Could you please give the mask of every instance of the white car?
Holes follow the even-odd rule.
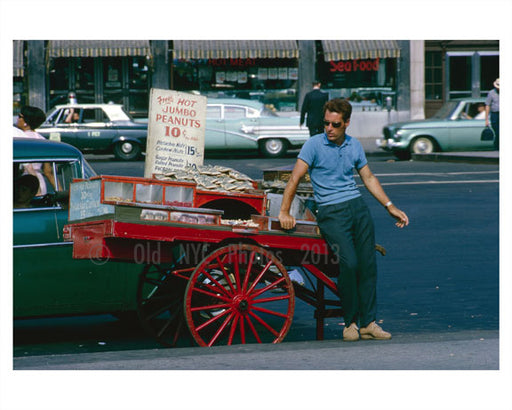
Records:
[[[299,126],[300,116],[280,116],[266,108],[264,104],[258,101],[242,99],[219,99],[209,98],[207,105],[207,116],[205,136],[205,151],[233,149],[238,150],[257,150],[266,157],[278,157],[284,155],[288,149],[300,148],[309,138],[309,129]]]

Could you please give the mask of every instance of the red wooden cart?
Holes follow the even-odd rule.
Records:
[[[137,311],[144,328],[163,345],[172,346],[187,328],[195,341],[202,346],[225,344],[264,342],[278,343],[284,339],[292,323],[296,296],[314,307],[317,339],[323,339],[324,319],[341,315],[336,283],[330,278],[339,272],[336,260],[320,235],[313,217],[306,212],[307,220],[300,220],[293,232],[281,230],[277,219],[266,215],[268,206],[266,193],[256,190],[241,193],[202,191],[195,184],[152,179],[102,176],[88,180],[75,181],[72,185],[70,199],[70,224],[65,227],[65,238],[73,243],[73,257],[129,261],[142,264],[137,294]],[[227,214],[236,215],[241,210],[254,214],[243,220],[226,219]],[[305,280],[302,284],[291,280],[289,272],[295,268]],[[325,287],[332,291],[332,300],[325,297]]]

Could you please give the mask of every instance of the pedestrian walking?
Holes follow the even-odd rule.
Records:
[[[493,130],[495,135],[494,144],[495,149],[499,151],[499,97],[500,81],[498,77],[493,84],[494,89],[489,92],[486,101],[486,110],[485,123],[487,128],[490,124]]]
[[[292,229],[296,222],[294,217],[290,215],[290,207],[301,178],[308,172],[313,186],[314,198],[318,206],[317,222],[322,235],[339,261],[338,291],[340,297],[345,324],[343,339],[347,341],[354,341],[361,339],[390,339],[392,334],[383,330],[376,322],[376,286],[377,274],[374,227],[372,218],[354,179],[353,170],[357,170],[366,188],[396,221],[396,226],[402,228],[409,223],[407,215],[393,204],[386,194],[377,178],[370,169],[361,143],[345,133],[350,121],[352,107],[348,101],[341,99],[333,99],[326,103],[324,109],[324,132],[309,139],[302,148],[284,192],[279,218],[282,229]]]
[[[328,100],[328,94],[320,90],[321,86],[320,82],[316,81],[312,83],[314,89],[306,94],[301,108],[300,125],[301,127],[303,125],[305,120],[311,136],[318,134],[323,132],[323,106]]]

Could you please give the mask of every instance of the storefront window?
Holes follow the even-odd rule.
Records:
[[[298,76],[297,59],[234,59],[226,58],[224,59],[194,60],[175,60],[173,81],[175,89],[183,91],[196,91],[213,98],[218,97],[233,97],[258,100],[277,110],[286,111],[296,110],[296,92]]]
[[[70,78],[71,68],[70,59],[59,58],[51,60],[49,75],[49,84],[50,88],[49,97],[49,107],[51,108],[59,104],[63,104],[67,103],[67,97],[69,90],[71,90],[72,84],[70,84]]]
[[[142,57],[138,57],[136,58],[130,58],[131,62],[129,65],[129,72],[130,90],[142,90],[147,91],[148,87],[148,82],[149,70],[146,58]]]
[[[103,58],[103,102],[111,103],[122,104],[133,117],[146,117],[148,110],[148,94],[149,72],[146,57],[126,57],[122,58]]]
[[[128,91],[129,95],[128,100],[128,110],[131,115],[136,118],[141,117],[147,117],[148,113],[149,97],[149,87],[150,81],[148,61],[145,57],[132,57],[128,59],[128,76],[129,86]]]
[[[74,71],[74,75],[75,81],[73,89],[77,90],[77,98],[79,93],[89,94],[94,91],[94,58],[76,58],[78,59],[73,59],[76,64]]]
[[[50,88],[50,96],[49,107],[68,102],[68,95],[71,91],[75,92],[79,103],[92,103],[100,101],[122,104],[130,114],[136,117],[146,117],[148,112],[149,70],[146,57],[113,57],[111,58],[56,58],[51,60],[49,80]],[[101,83],[95,84],[95,78],[101,78]]]
[[[103,78],[104,96],[103,100],[108,103],[113,102],[111,103],[123,104],[123,92],[122,88],[123,80],[123,58],[103,58]]]
[[[77,99],[80,103],[90,103],[94,102],[94,58],[57,58],[52,60],[50,67],[49,79],[50,89],[50,95],[49,108],[59,104],[64,104],[68,102],[68,94],[71,90],[76,93]]]
[[[73,58],[71,60],[73,69],[71,78],[72,82],[70,90],[75,92],[78,101],[82,103],[95,103],[95,85],[94,78],[95,66],[93,58]]]
[[[17,78],[14,78],[13,83],[13,114],[14,116],[18,115],[22,107],[27,104],[28,99],[26,90],[22,76]]]
[[[475,96],[485,96],[493,87],[493,83],[499,75],[499,56],[498,52],[488,52],[484,51],[480,52],[474,51],[468,52],[451,52],[447,53],[447,64],[449,73],[448,86],[449,99]]]
[[[480,77],[481,91],[481,95],[486,95],[493,87],[493,83],[499,76],[499,55],[495,54],[488,54],[480,53],[480,66],[481,70]]]
[[[427,100],[441,100],[442,98],[443,87],[442,68],[442,52],[438,51],[427,51],[425,54],[425,96]]]
[[[450,99],[466,97],[471,97],[472,93],[471,86],[471,70],[472,66],[471,61],[471,55],[464,55],[460,56],[456,55],[452,55],[449,59],[449,95]]]
[[[57,58],[59,59],[54,59],[50,69],[50,87],[52,90],[59,91],[68,90],[70,86],[70,81],[69,83],[70,75],[70,68],[69,59]]]
[[[381,110],[385,102],[385,97],[390,96],[394,99],[395,95],[396,79],[396,59],[392,58],[383,59],[377,58],[375,59],[332,61],[320,61],[317,67],[318,77],[322,84],[322,88],[329,93],[329,98],[345,98],[349,99],[355,109],[361,108],[363,110]]]

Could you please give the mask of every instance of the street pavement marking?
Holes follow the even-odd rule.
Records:
[[[381,183],[382,186],[387,185],[387,186],[392,185],[413,185],[432,184],[430,185],[437,184],[466,184],[489,183],[499,183],[499,180],[459,180],[457,181],[423,181],[401,182],[397,182]],[[364,186],[362,183],[359,187],[360,186]]]
[[[378,177],[383,176],[426,176],[430,175],[435,176],[456,175],[460,175],[491,174],[499,174],[499,171],[485,171],[451,172],[437,172],[431,173],[427,172],[421,173],[388,173],[374,174]]]

